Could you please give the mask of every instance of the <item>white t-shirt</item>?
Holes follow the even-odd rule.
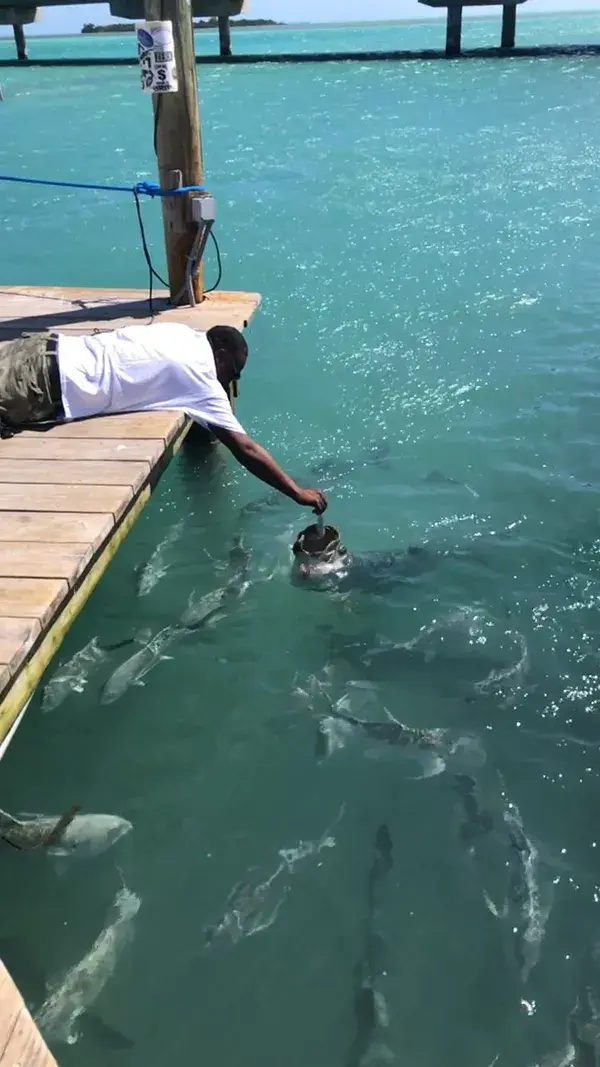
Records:
[[[244,433],[232,410],[225,391],[217,379],[213,353],[206,335],[181,324],[158,323],[153,325],[137,326],[92,335],[74,336],[59,334],[58,359],[64,410],[67,420],[128,412],[175,409],[183,412],[201,425],[216,426],[235,432]]]

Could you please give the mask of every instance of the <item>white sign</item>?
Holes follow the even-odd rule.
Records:
[[[136,27],[137,41],[142,87],[145,92],[154,94],[161,93],[176,93],[178,88],[172,25],[172,21],[137,22]]]

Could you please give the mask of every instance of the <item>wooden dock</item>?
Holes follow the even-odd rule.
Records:
[[[0,442],[0,751],[73,622],[150,497],[158,479],[182,443],[191,423],[179,411],[139,413],[97,418],[57,426],[45,432],[23,432]],[[204,331],[219,323],[243,328],[247,325],[261,300],[257,293],[213,293],[195,308],[169,309],[163,292],[154,297],[155,316],[151,319],[146,293],[134,290],[9,288],[0,289],[0,341],[38,330],[53,329],[63,333],[87,333],[158,321],[176,321]]]
[[[15,984],[0,960],[0,1067],[58,1067],[46,1045]]]

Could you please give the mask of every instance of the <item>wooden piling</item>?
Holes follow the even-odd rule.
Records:
[[[178,80],[178,92],[158,94],[153,96],[155,139],[160,184],[164,189],[180,185],[198,185],[203,183],[203,167],[191,0],[143,0],[146,20],[171,20],[173,27],[176,71]],[[184,286],[187,260],[198,229],[193,217],[189,195],[162,198],[163,218],[170,293],[173,300]],[[194,297],[198,303],[203,299],[204,292],[202,267],[193,280]]]
[[[13,31],[17,54],[18,61],[28,61],[27,47],[24,29],[22,24],[13,24]]]
[[[230,21],[228,16],[219,16],[218,20],[220,55],[223,56],[231,56],[232,54],[231,44]]]
[[[452,4],[448,6],[447,15],[446,56],[460,56],[461,52],[462,16],[462,6],[458,4]]]
[[[511,49],[515,47],[516,25],[516,4],[504,4],[502,12],[502,23],[501,48],[506,49]]]

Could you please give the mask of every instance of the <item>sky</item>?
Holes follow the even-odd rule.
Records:
[[[267,18],[289,22],[324,22],[398,19],[442,14],[412,0],[249,0],[246,13],[248,17]],[[78,33],[85,22],[103,24],[120,20],[111,18],[108,3],[96,4],[85,4],[68,7],[49,7],[38,9],[39,21],[26,27],[27,36],[68,33]],[[600,0],[531,0],[526,6],[527,12],[591,10],[600,8]],[[0,36],[4,34],[5,27],[0,27]],[[5,32],[12,33],[9,26]]]

